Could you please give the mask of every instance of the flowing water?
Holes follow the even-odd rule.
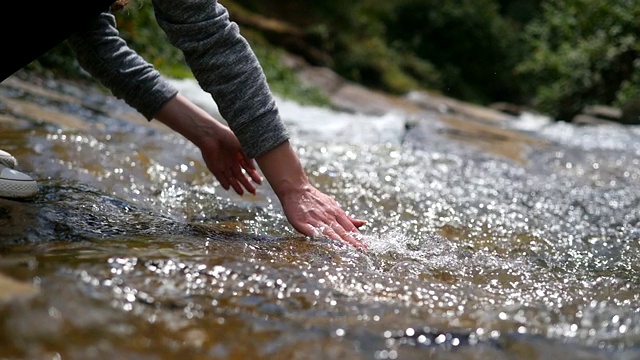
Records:
[[[0,147],[18,157],[20,169],[37,178],[41,191],[33,201],[0,200],[0,279],[6,283],[0,302],[0,358],[139,359],[602,359],[639,359],[640,351],[640,129],[613,125],[581,126],[544,121],[527,127],[523,119],[510,125],[546,144],[526,152],[526,161],[516,162],[451,138],[430,112],[410,120],[396,113],[378,117],[341,113],[279,101],[283,116],[312,182],[339,201],[350,213],[369,222],[361,231],[369,250],[362,251],[324,239],[309,239],[296,234],[285,220],[273,191],[264,184],[255,196],[238,196],[221,188],[204,166],[197,148],[156,124],[132,121],[137,115],[122,103],[99,92],[53,82],[42,85],[60,97],[45,96],[10,85],[0,87]],[[52,125],[45,117],[55,116],[75,126]],[[43,114],[27,107],[31,103],[47,109]]]

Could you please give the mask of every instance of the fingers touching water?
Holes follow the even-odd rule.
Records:
[[[366,223],[364,220],[356,219],[345,213],[334,199],[321,192],[313,187],[309,186],[305,191],[293,193],[288,196],[281,198],[283,208],[288,220],[296,230],[305,235],[315,237],[323,235],[333,240],[341,241],[352,245],[357,248],[366,248],[365,244],[358,238],[358,229]]]
[[[357,238],[358,228],[364,225],[364,221],[353,218],[344,212],[335,200],[320,191],[310,184],[308,179],[297,155],[289,141],[285,141],[266,153],[256,158],[259,167],[280,200],[284,212],[291,225],[302,234],[308,236],[316,236],[323,235],[334,240],[346,242],[356,247],[363,248],[364,244]]]
[[[364,244],[358,238],[358,228],[364,225],[365,221],[353,218],[344,212],[336,201],[309,184],[305,177],[298,177],[299,181],[290,182],[286,191],[276,191],[288,220],[295,229],[306,236],[325,236],[331,239],[344,242],[359,248],[365,248]],[[244,154],[236,138],[231,131],[225,128],[217,131],[216,141],[210,143],[208,147],[202,149],[203,157],[209,169],[226,190],[232,189],[238,194],[242,195],[245,190],[255,195],[257,190],[254,184],[262,184],[262,179],[258,172],[255,162]],[[297,177],[286,177],[289,179]]]
[[[307,183],[302,186],[279,197],[288,220],[295,229],[304,235],[314,237],[325,236],[333,240],[340,241],[350,244],[357,248],[367,248],[358,237],[358,229],[367,223],[363,220],[357,219],[347,214],[334,199]],[[233,146],[227,148],[222,147],[222,151],[232,152],[236,149],[236,156],[224,157],[216,157],[215,162],[207,160],[207,156],[203,154],[209,168],[226,190],[232,189],[241,196],[245,190],[255,195],[256,191],[254,183],[261,184],[262,180],[252,159],[248,159],[244,154]]]
[[[257,170],[256,162],[281,202],[288,220],[296,230],[307,236],[323,236],[351,244],[362,249],[365,245],[357,238],[358,228],[364,225],[365,221],[353,218],[344,212],[334,199],[321,192],[310,184],[298,157],[289,141],[285,141],[253,160],[247,157],[242,148],[238,139],[229,127],[216,120],[210,115],[183,96],[179,94],[167,102],[156,114],[155,118],[184,136],[200,149],[207,167],[226,190],[232,189],[241,196],[246,191],[255,195],[256,189],[255,184],[262,184],[262,179]]]

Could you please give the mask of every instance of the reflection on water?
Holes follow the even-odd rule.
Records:
[[[158,128],[127,121],[130,111],[120,103],[90,92],[83,94],[84,107],[40,98],[38,102],[86,120],[86,129],[64,129],[15,115],[17,110],[0,109],[19,119],[0,122],[0,147],[18,156],[21,167],[39,180],[41,192],[33,202],[0,201],[0,273],[5,277],[34,285],[36,293],[0,303],[0,358],[192,358],[537,359],[631,359],[639,357],[640,229],[640,133],[636,128],[609,126],[581,128],[564,124],[546,124],[526,131],[549,143],[527,154],[527,164],[518,164],[451,140],[429,115],[405,134],[390,138],[406,121],[394,116],[373,119],[379,126],[328,126],[326,138],[318,124],[337,115],[328,111],[283,105],[283,114],[294,132],[294,142],[313,181],[352,213],[369,221],[362,234],[370,249],[365,253],[325,239],[307,239],[296,234],[287,223],[269,186],[262,186],[256,196],[241,197],[223,190],[202,164],[198,150],[181,138]],[[6,87],[2,95],[29,102],[31,95]],[[341,122],[361,123],[363,116],[340,114]],[[363,136],[351,137],[343,132],[360,131]]]

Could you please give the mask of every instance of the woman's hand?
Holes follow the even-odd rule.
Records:
[[[365,248],[364,244],[356,238],[359,227],[364,225],[365,221],[356,219],[346,214],[335,200],[318,190],[310,184],[297,155],[287,140],[256,159],[260,168],[278,197],[288,220],[295,229],[306,236],[318,236],[323,235],[331,239],[345,242],[359,248]],[[245,155],[235,134],[225,125],[216,120],[210,115],[183,96],[179,94],[164,105],[154,117],[182,135],[198,147],[208,168],[226,190],[233,188],[235,192],[242,195],[245,190],[253,194],[257,193],[253,183],[261,184],[262,180],[256,168],[255,162]]]
[[[286,216],[288,220],[295,229],[305,235],[310,236],[318,236],[323,235],[331,239],[346,242],[358,248],[365,248],[365,246],[356,236],[359,227],[363,226],[366,222],[362,220],[356,219],[346,214],[334,199],[321,192],[313,186],[307,184],[301,188],[287,193],[279,198]]]
[[[254,161],[245,155],[235,134],[225,125],[216,120],[209,114],[184,97],[178,94],[164,105],[154,117],[195,144],[201,151],[205,163],[211,172],[226,190],[232,189],[241,196],[245,189],[255,195],[256,189],[252,182],[262,184],[262,179],[258,172]]]
[[[256,195],[256,188],[250,180],[258,184],[262,184],[262,179],[257,170],[254,160],[248,158],[242,150],[239,141],[231,130],[221,123],[219,128],[215,130],[216,136],[207,137],[199,147],[206,165],[225,190],[232,188],[237,194],[242,195],[245,189],[252,194]]]
[[[359,248],[365,248],[364,244],[356,238],[358,232],[358,228],[364,225],[365,221],[356,219],[346,214],[335,200],[317,189],[310,184],[297,156],[288,140],[256,159],[264,175],[271,185],[279,199],[288,220],[295,229],[306,236],[318,236],[323,235],[331,239],[345,242]]]

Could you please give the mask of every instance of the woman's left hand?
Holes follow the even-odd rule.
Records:
[[[215,119],[205,111],[180,94],[178,94],[165,104],[154,117],[160,121],[182,135],[198,147],[208,168],[226,190],[232,189],[241,196],[245,189],[255,195],[256,189],[253,183],[262,184],[262,179],[257,170],[255,161],[245,155],[235,134],[227,126]]]

